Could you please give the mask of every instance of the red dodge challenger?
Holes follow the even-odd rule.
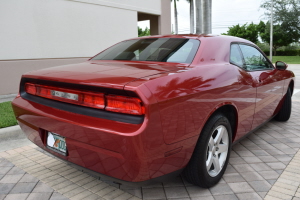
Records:
[[[120,183],[143,183],[155,180],[161,180],[167,176],[182,173],[189,182],[202,187],[211,187],[220,180],[227,166],[232,145],[273,118],[280,121],[288,121],[291,111],[291,97],[294,86],[294,74],[286,69],[288,65],[279,61],[274,66],[256,45],[244,39],[227,36],[199,35],[167,35],[131,39],[116,44],[83,63],[62,66],[29,72],[22,76],[19,94],[12,103],[18,123],[28,138],[36,145],[62,159],[109,177]]]

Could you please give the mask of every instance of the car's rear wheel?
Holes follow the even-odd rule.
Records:
[[[275,115],[275,120],[280,121],[285,121],[289,120],[291,113],[291,103],[292,105],[291,98],[291,92],[289,88],[287,92],[288,93],[286,93],[284,101],[282,106],[280,110],[276,116]]]
[[[193,154],[188,164],[183,173],[185,177],[189,182],[202,187],[207,188],[211,187],[219,182],[223,175],[226,169],[229,159],[232,141],[232,133],[230,123],[226,117],[222,114],[218,113],[209,119],[201,133]]]

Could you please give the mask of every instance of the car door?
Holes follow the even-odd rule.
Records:
[[[236,98],[234,99],[234,103],[238,109],[238,119],[237,134],[235,139],[238,139],[242,137],[251,130],[254,116],[255,112],[256,96],[257,90],[256,86],[257,86],[255,78],[245,69],[245,65],[243,57],[238,43],[232,43],[230,50],[230,63],[238,67],[237,69],[239,74],[238,80],[239,84],[238,89],[236,92]]]
[[[255,81],[256,93],[255,108],[253,122],[251,130],[255,128],[272,117],[276,108],[278,105],[283,95],[283,91],[284,81],[280,77],[280,71],[274,68],[272,64],[256,47],[245,44],[239,44],[243,57],[245,70],[250,74]]]

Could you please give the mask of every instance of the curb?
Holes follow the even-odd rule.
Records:
[[[0,103],[7,102],[7,101],[11,101],[18,95],[16,94],[9,94],[5,95],[0,95]]]
[[[14,126],[3,128],[0,129],[0,139],[1,143],[3,141],[10,140],[21,139],[25,139],[26,137],[20,128],[20,127],[21,126],[18,125]]]

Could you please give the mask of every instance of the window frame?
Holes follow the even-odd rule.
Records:
[[[243,42],[231,42],[230,44],[230,48],[229,63],[238,67],[245,71],[249,72],[262,71],[270,70],[274,70],[275,68],[273,64],[268,58],[263,51],[256,46],[255,45]],[[255,70],[249,70],[244,67],[243,67],[244,66],[246,66],[245,59],[240,47],[240,45],[244,45],[252,47],[259,51],[266,60],[271,64],[272,68],[267,68]],[[242,67],[236,64],[232,62],[231,61],[231,51],[232,45],[233,45],[236,44],[238,45],[238,49],[240,54],[242,58],[243,64],[243,66],[242,65]]]

